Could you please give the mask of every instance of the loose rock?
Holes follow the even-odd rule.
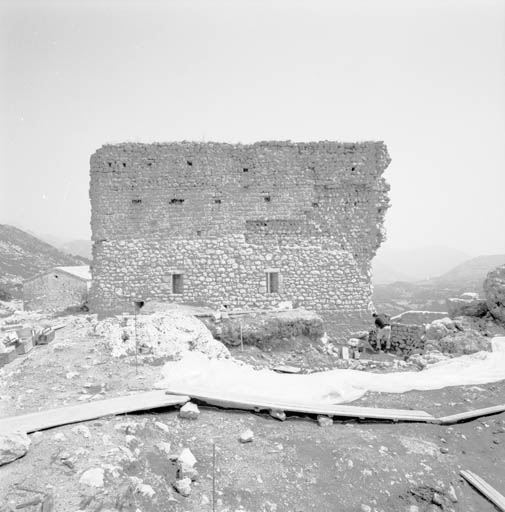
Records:
[[[101,468],[93,468],[84,472],[79,480],[80,484],[86,485],[92,487],[103,487],[104,483],[104,470]]]
[[[285,421],[286,419],[286,415],[284,411],[276,409],[272,409],[271,411],[270,409],[270,414],[272,417],[281,421]]]
[[[25,455],[27,452],[31,443],[30,438],[23,432],[12,432],[4,435],[0,435],[0,465],[9,463]]]
[[[174,483],[174,487],[179,494],[186,497],[190,495],[191,491],[191,479],[189,478],[184,478],[180,480],[178,480]]]
[[[192,420],[197,419],[200,413],[199,409],[197,405],[191,402],[187,402],[187,403],[183,405],[179,411],[179,417],[181,418],[190,419]]]
[[[249,428],[241,433],[239,437],[239,441],[242,443],[246,443],[251,442],[254,440],[254,433]]]
[[[180,464],[184,464],[187,466],[192,468],[195,464],[196,464],[197,460],[194,456],[189,448],[184,448],[181,452],[179,456],[178,455],[177,460]]]
[[[322,415],[318,415],[317,418],[317,419],[319,426],[323,427],[327,427],[333,425],[333,419],[327,416]]]
[[[177,474],[177,479],[181,480],[185,478],[190,478],[191,481],[195,481],[197,480],[199,475],[197,470],[193,467],[191,467],[184,463],[178,463]]]

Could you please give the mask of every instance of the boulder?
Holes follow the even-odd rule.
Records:
[[[468,331],[454,333],[447,336],[438,341],[441,352],[458,355],[470,354],[481,351],[491,351],[491,339],[483,336],[474,330],[466,330]]]
[[[30,438],[23,432],[12,432],[10,433],[0,435],[0,465],[6,464],[24,456],[27,452],[31,443]]]
[[[494,318],[502,322],[505,322],[505,265],[501,265],[489,273],[484,283],[484,289],[487,307]]]
[[[425,334],[427,340],[439,340],[448,335],[453,331],[441,322],[437,320],[427,325]]]
[[[475,299],[449,298],[446,302],[448,313],[450,318],[454,318],[460,316],[464,316],[483,317],[488,311],[486,300]]]

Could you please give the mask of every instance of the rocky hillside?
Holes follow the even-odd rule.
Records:
[[[489,255],[476,257],[458,265],[446,273],[432,279],[415,282],[398,282],[386,284],[378,284],[374,285],[373,301],[377,309],[383,310],[391,314],[396,314],[409,310],[442,311],[446,310],[445,302],[447,298],[456,297],[465,292],[475,292],[483,296],[483,283],[488,273],[498,266],[505,263],[505,254],[502,255]]]
[[[91,263],[86,258],[70,255],[13,226],[0,224],[0,288],[9,291],[15,296],[19,294],[21,284],[24,279],[52,267],[62,265],[81,265]]]

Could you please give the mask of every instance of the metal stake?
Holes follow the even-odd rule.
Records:
[[[213,456],[212,477],[212,508],[213,512],[215,512],[216,508],[216,499],[215,478],[215,469],[216,459],[215,442],[213,442]]]

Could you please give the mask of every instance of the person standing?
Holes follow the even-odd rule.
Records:
[[[387,314],[381,313],[383,314],[372,313],[375,320],[376,331],[377,341],[377,349],[380,353],[382,350],[382,344],[385,340],[385,350],[390,352],[391,346],[391,327],[390,318]]]

